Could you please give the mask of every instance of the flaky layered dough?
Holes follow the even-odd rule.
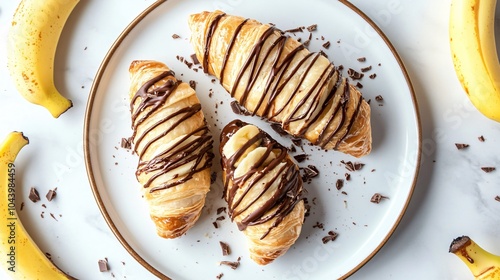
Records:
[[[297,165],[288,154],[286,149],[257,127],[240,121],[236,120],[227,125],[222,131],[220,149],[222,161],[224,187],[224,197],[227,202],[230,216],[247,238],[250,256],[258,264],[265,265],[270,263],[283,254],[293,245],[299,236],[304,221],[305,209],[304,202],[302,198],[303,184]]]
[[[210,169],[213,156],[212,149],[213,140],[210,134],[198,99],[194,91],[188,84],[178,82],[173,73],[165,64],[154,61],[133,61],[129,69],[131,82],[130,87],[130,93],[134,150],[139,157],[139,161],[136,173],[137,179],[142,186],[143,196],[149,205],[150,215],[156,226],[158,235],[165,238],[175,238],[185,233],[198,219],[205,202],[205,198],[210,186]]]
[[[220,11],[192,14],[188,21],[191,31],[191,41],[198,59],[201,63],[205,72],[217,77],[224,88],[244,107],[252,114],[263,117],[272,122],[280,123],[284,130],[296,137],[304,138],[325,149],[335,149],[359,158],[371,152],[371,141],[370,108],[357,89],[348,82],[327,58],[319,53],[311,53],[298,41],[285,35],[275,27],[242,17],[227,15]]]

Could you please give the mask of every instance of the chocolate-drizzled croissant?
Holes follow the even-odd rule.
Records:
[[[210,186],[210,169],[213,157],[212,146],[213,140],[208,128],[198,99],[195,92],[188,84],[177,81],[173,73],[165,64],[154,61],[133,61],[129,69],[131,81],[130,92],[134,151],[139,155],[139,161],[136,173],[137,180],[141,183],[144,197],[149,204],[150,215],[156,226],[158,235],[165,238],[175,238],[185,233],[198,219],[205,202],[205,198]]]
[[[305,46],[273,26],[236,16],[227,15],[220,11],[191,14],[189,25],[192,33],[191,41],[198,59],[201,63],[205,72],[217,77],[224,88],[244,107],[252,114],[263,117],[270,121],[280,123],[283,129],[293,136],[304,138],[325,149],[334,149],[358,157],[366,155],[371,151],[371,142],[370,107],[362,97],[360,92],[344,78],[335,66],[322,54],[309,52]]]
[[[229,214],[240,230],[246,235],[251,258],[257,263],[263,265],[270,263],[283,254],[292,246],[300,235],[305,213],[304,202],[302,198],[303,184],[297,164],[291,159],[286,148],[275,141],[266,133],[253,125],[245,123],[239,120],[235,120],[228,124],[222,131],[220,149],[223,173],[224,189],[224,197],[228,204]]]

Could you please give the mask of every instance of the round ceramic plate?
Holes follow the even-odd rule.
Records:
[[[281,1],[242,1],[171,0],[157,2],[137,17],[119,37],[105,58],[96,76],[88,102],[85,123],[85,154],[88,176],[97,202],[108,224],[123,246],[145,267],[160,278],[185,279],[213,279],[222,272],[226,279],[329,279],[348,277],[370,259],[384,245],[400,221],[410,200],[416,180],[420,161],[421,137],[418,111],[413,90],[405,68],[390,42],[369,18],[349,3],[342,1],[315,0],[305,3],[301,0]],[[286,146],[292,146],[291,138],[279,136],[269,125],[258,118],[238,116],[230,108],[231,98],[213,77],[205,75],[198,65],[191,65],[193,51],[189,41],[190,33],[187,22],[190,14],[219,8],[227,13],[256,19],[265,23],[272,23],[282,30],[293,30],[302,26],[303,30],[287,33],[308,43],[311,51],[322,51],[337,65],[343,65],[345,77],[349,68],[365,73],[363,79],[353,81],[361,90],[365,99],[370,101],[372,112],[373,151],[370,155],[357,159],[335,151],[325,152],[304,143],[292,155],[307,154],[307,159],[299,163],[300,167],[315,166],[320,174],[305,184],[310,211],[298,240],[286,254],[268,266],[259,266],[249,258],[244,237],[224,212],[218,213],[217,209],[225,206],[222,196],[219,156],[215,158],[213,170],[218,176],[209,193],[202,215],[197,223],[186,235],[174,240],[166,240],[157,236],[134,174],[138,158],[131,151],[120,147],[121,140],[132,135],[128,100],[129,84],[128,67],[133,60],[148,59],[162,61],[174,70],[178,79],[197,82],[196,89],[215,141],[215,151],[218,151],[218,140],[222,127],[236,117],[256,124]],[[360,170],[351,171],[343,164],[348,162],[365,164]],[[223,257],[220,246],[221,240],[230,246],[231,254]],[[238,261],[240,265],[236,270],[220,264],[221,261]],[[369,201],[375,193],[385,196],[379,204]],[[334,241],[322,242],[332,231],[339,235]],[[343,187],[338,191],[336,183],[339,179],[344,181]]]

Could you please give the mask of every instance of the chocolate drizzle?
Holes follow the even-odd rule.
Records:
[[[242,215],[237,223],[239,230],[245,230],[248,226],[259,225],[274,219],[272,225],[260,239],[264,239],[273,228],[277,227],[302,199],[302,189],[303,185],[298,168],[287,154],[287,149],[274,140],[266,133],[260,130],[258,134],[250,139],[237,151],[228,157],[222,153],[224,146],[237,130],[249,124],[236,120],[226,125],[221,134],[221,143],[220,147],[222,167],[226,174],[224,182],[224,197],[228,204],[228,213],[232,220]],[[266,148],[265,152],[252,166],[249,171],[239,177],[235,177],[236,163],[243,159],[246,150],[260,141],[259,147]],[[261,180],[272,171],[276,175],[266,182]],[[258,193],[253,195],[252,199],[248,195],[251,190],[256,191],[258,187],[263,189]],[[275,155],[275,159],[265,163],[271,153]],[[255,204],[260,206],[252,208]],[[249,212],[250,207],[254,210]]]
[[[190,180],[194,174],[210,167],[213,156],[212,150],[213,141],[206,123],[183,136],[175,139],[175,143],[171,143],[167,149],[156,151],[154,157],[148,160],[144,158],[146,152],[155,143],[162,140],[167,134],[171,133],[183,122],[194,116],[201,111],[200,103],[182,108],[172,113],[158,117],[156,122],[144,122],[156,114],[165,114],[161,111],[167,99],[175,93],[179,83],[174,77],[174,71],[166,71],[146,82],[131,99],[132,122],[134,149],[140,158],[135,176],[145,173],[153,173],[143,187],[148,189],[153,182],[165,174],[189,163],[191,167],[186,174],[175,174],[173,179],[165,182],[156,183],[155,187],[151,188],[150,192],[161,190],[176,186]],[[171,126],[161,132],[153,131],[167,122],[173,122]],[[141,133],[137,134],[140,125],[145,125]],[[147,142],[143,143],[147,137]]]
[[[243,92],[237,96],[237,101],[253,115],[259,115],[271,121],[281,123],[284,130],[296,137],[306,138],[306,134],[312,126],[316,127],[321,122],[320,118],[329,118],[326,122],[322,122],[319,127],[321,132],[314,144],[324,148],[338,148],[339,144],[348,136],[364,99],[360,96],[358,104],[352,104],[355,100],[349,96],[352,90],[337,68],[331,63],[320,62],[321,53],[308,53],[301,52],[306,48],[303,43],[292,49],[286,48],[287,40],[295,40],[273,26],[269,26],[255,42],[237,75],[230,77],[225,71],[227,62],[233,53],[235,42],[242,36],[246,36],[241,31],[245,25],[251,23],[255,25],[255,21],[241,18],[241,22],[234,28],[230,42],[223,54],[221,70],[218,74],[221,85],[228,78],[232,78],[232,88],[226,88],[234,98],[238,90]],[[208,73],[208,58],[210,53],[212,37],[217,29],[221,18],[227,15],[221,12],[212,18],[205,38],[203,69]],[[310,75],[315,75],[313,71],[322,73],[314,83],[305,84]],[[265,88],[255,88],[258,80],[264,80]],[[296,83],[295,88],[289,89],[290,82]],[[337,93],[340,86],[344,86],[344,92]],[[296,128],[291,128],[291,123],[297,123]],[[334,98],[336,94],[343,94],[340,98]],[[251,105],[247,103],[250,99],[254,100]],[[266,67],[270,67],[269,71],[262,71]],[[348,107],[357,109],[347,111]],[[331,111],[331,116],[325,113]],[[338,125],[334,129],[331,125]]]

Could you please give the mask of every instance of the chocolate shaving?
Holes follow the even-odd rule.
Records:
[[[349,181],[351,176],[349,173],[345,173],[345,177],[346,181]]]
[[[50,213],[50,215],[54,220],[58,221],[54,214],[52,213]]]
[[[225,217],[224,216],[220,216],[216,218],[216,221],[220,221],[225,220]]]
[[[481,142],[485,142],[485,140],[484,136],[480,135],[482,136],[478,137],[478,140]]]
[[[174,39],[178,39],[181,37],[177,34],[173,34],[172,37]]]
[[[56,196],[57,195],[56,190],[56,189],[52,190],[49,190],[47,194],[46,193],[46,197],[49,202],[53,200]]]
[[[33,186],[30,190],[29,196],[28,196],[31,201],[35,203],[39,201],[40,201],[40,197],[38,192]]]
[[[218,229],[218,227],[219,227],[217,222],[215,221],[212,223],[215,228]]]
[[[314,24],[309,26],[308,25],[307,30],[310,32],[317,30],[317,24]]]
[[[196,55],[197,54],[191,54],[191,56],[190,56],[192,60],[195,65],[199,65],[200,63]]]
[[[359,57],[357,60],[360,62],[365,62],[366,61],[366,57]]]
[[[363,88],[363,86],[360,82],[357,82],[356,87],[361,88],[359,89]]]
[[[246,116],[251,115],[250,112],[240,105],[239,104],[237,101],[232,101],[230,104],[231,108],[233,112],[234,113],[238,115],[242,115]]]
[[[362,68],[361,67],[361,72],[366,72],[371,70],[372,68],[371,64],[370,66],[369,66]]]
[[[226,265],[230,267],[231,269],[235,270],[240,264],[240,258],[238,258],[238,260],[234,262],[228,261],[222,261],[221,260],[220,265]]]
[[[122,138],[121,141],[121,147],[125,149],[131,149],[132,147],[132,146],[130,138]]]
[[[272,123],[271,126],[271,128],[281,136],[283,136],[287,135],[287,133],[282,127],[279,123]]]
[[[376,193],[371,197],[370,202],[378,204],[380,203],[382,199],[388,199],[388,197],[386,196],[384,196],[378,193]]]
[[[465,148],[469,147],[469,144],[459,143],[455,143],[456,148],[459,150],[465,149]]]
[[[302,175],[303,181],[306,181],[311,178],[315,177],[319,175],[319,171],[316,167],[312,165],[308,165],[307,167],[303,167],[301,168],[303,172],[303,177]]]
[[[194,80],[190,80],[189,83],[190,87],[195,90],[196,90],[196,82]]]
[[[22,211],[24,207],[24,202],[21,202],[20,209],[20,211]]]
[[[317,228],[322,229],[324,228],[324,224],[319,222],[315,222],[317,223],[314,225],[313,224],[313,228]]]
[[[216,212],[217,212],[217,215],[219,215],[223,212],[226,212],[226,207],[219,207]]]
[[[342,189],[342,188],[344,185],[344,180],[340,179],[339,178],[336,182],[336,189],[338,190]]]
[[[381,95],[377,95],[375,98],[376,101],[381,102],[383,101],[383,97]]]
[[[221,241],[219,242],[221,247],[223,257],[224,256],[226,256],[230,254],[230,248],[228,244],[224,242]]]
[[[345,165],[346,169],[352,172],[355,171],[361,170],[365,164],[361,163],[358,162],[354,163],[350,161],[346,162],[343,160],[340,162]]]
[[[329,48],[331,44],[330,41],[328,41],[326,42],[322,45],[325,49],[328,49]]]
[[[295,155],[294,157],[296,161],[300,163],[307,159],[308,155],[306,154],[298,154],[300,155]]]
[[[321,51],[320,49],[319,54],[325,57],[326,58],[328,58],[328,56],[322,49]]]
[[[294,145],[299,147],[302,146],[302,140],[299,138],[292,138],[291,140]]]
[[[377,73],[374,73],[370,75],[369,76],[370,79],[375,79],[377,75],[375,74]]]
[[[500,196],[496,196],[495,199],[496,201],[500,202]]]
[[[284,31],[284,33],[290,33],[303,32],[303,27],[296,27],[298,28],[289,29]]]
[[[109,270],[108,264],[107,260],[101,260],[103,259],[99,260],[98,259],[98,264],[100,272],[105,272]]]
[[[219,273],[216,277],[216,279],[219,279],[217,280],[223,279],[221,278],[225,275],[223,273]]]
[[[305,40],[307,41],[304,41],[303,45],[306,47],[308,47],[310,44],[310,40]]]
[[[363,78],[364,74],[356,71],[357,70],[355,70],[351,68],[349,68],[347,73],[350,78],[354,80],[357,80]]]
[[[339,234],[333,231],[329,231],[327,236],[323,237],[322,240],[323,244],[325,244],[331,241],[335,241],[338,235]]]
[[[481,168],[484,172],[489,173],[494,171],[497,169],[494,167],[481,167]]]

